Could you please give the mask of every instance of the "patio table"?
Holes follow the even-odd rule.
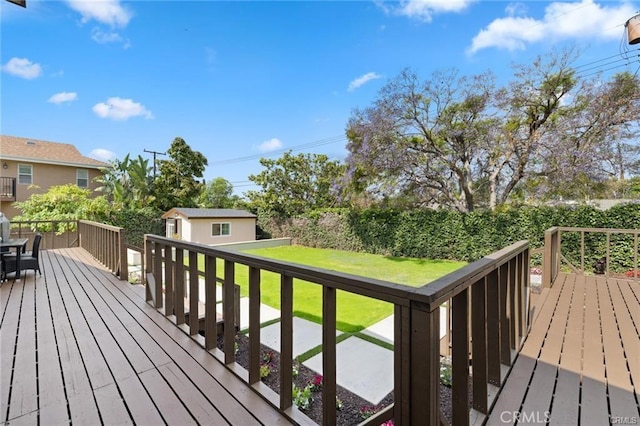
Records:
[[[4,241],[0,242],[0,250],[6,248],[10,249],[15,247],[16,251],[16,264],[15,279],[20,279],[21,271],[20,262],[21,254],[29,238],[17,238],[15,239],[11,239]]]

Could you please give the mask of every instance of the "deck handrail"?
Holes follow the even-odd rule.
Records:
[[[551,287],[560,270],[563,263],[575,273],[580,274],[585,274],[586,270],[585,266],[586,256],[593,258],[593,253],[586,253],[587,246],[585,238],[585,234],[604,234],[605,238],[604,252],[599,252],[596,257],[604,259],[603,269],[602,273],[608,276],[611,271],[610,267],[611,263],[611,247],[612,249],[611,237],[616,234],[629,235],[633,236],[631,268],[628,278],[635,279],[640,278],[640,274],[638,262],[639,250],[639,246],[638,241],[640,233],[640,229],[597,228],[585,227],[553,227],[545,231],[545,241],[543,261],[543,287]],[[575,265],[562,250],[562,233],[580,233],[579,265]]]
[[[11,235],[17,238],[27,238],[33,236],[39,232],[43,238],[40,249],[43,249],[68,248],[77,246],[77,220],[11,220]]]
[[[128,269],[127,252],[125,244],[125,231],[123,228],[85,220],[80,220],[78,223],[78,234],[79,246],[87,250],[90,254],[104,265],[115,275],[122,280],[128,280]]]
[[[510,366],[528,330],[527,299],[529,252],[528,242],[521,241],[422,287],[414,287],[272,259],[236,251],[147,234],[145,238],[145,269],[155,287],[146,289],[146,300],[209,351],[274,406],[294,421],[308,424],[309,420],[292,403],[293,324],[293,278],[300,279],[322,286],[323,424],[336,424],[336,299],[337,289],[394,303],[394,405],[366,420],[364,424],[379,424],[393,417],[395,424],[439,424],[443,419],[440,409],[440,304],[447,302],[452,304],[451,346],[452,360],[453,423],[469,424],[469,361],[473,358],[473,408],[484,415],[490,409],[489,385],[500,386],[505,377],[500,365]],[[281,304],[280,395],[260,383],[260,273],[263,269],[280,275]],[[223,318],[236,318],[233,288],[225,283],[236,283],[235,268],[236,264],[249,266],[249,363],[248,371],[236,363],[234,346],[236,329],[224,326],[222,351],[217,348],[215,283],[223,282]],[[205,336],[199,336],[198,315],[185,316],[185,303],[190,312],[197,312],[199,299],[199,281],[186,278],[199,276],[198,256],[204,257],[204,320]],[[218,277],[216,265],[218,258],[224,262],[224,277]]]

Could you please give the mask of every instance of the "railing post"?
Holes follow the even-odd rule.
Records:
[[[153,246],[154,247],[153,268],[153,274],[155,278],[155,308],[158,309],[163,307],[163,296],[162,292],[163,286],[162,259],[164,246],[160,243],[156,241]]]
[[[153,290],[150,286],[150,284],[147,279],[147,274],[152,273],[151,269],[152,261],[152,253],[151,246],[154,244],[148,240],[146,235],[144,238],[144,254],[140,257],[146,258],[145,264],[142,270],[143,280],[145,287],[145,297],[147,302],[152,301],[155,307],[155,303],[153,294]]]
[[[468,309],[469,289],[467,288],[452,298],[450,302],[452,306],[452,416],[453,424],[458,425],[469,425],[469,394],[468,390],[469,370],[469,332],[468,323],[469,313]]]
[[[185,311],[184,307],[185,301],[185,284],[184,276],[185,278],[184,265],[184,253],[182,248],[175,248],[175,266],[173,271],[174,273],[173,281],[175,294],[175,303],[174,308],[176,319],[176,324],[180,325],[185,323]]]
[[[235,336],[236,332],[235,315],[235,264],[233,261],[225,260],[224,265],[223,302],[223,318],[224,324],[223,335],[225,359],[225,364],[229,364],[235,362]]]
[[[488,411],[487,389],[488,377],[487,340],[486,299],[486,276],[472,285],[471,299],[472,345],[472,366],[473,408],[486,415]]]
[[[552,286],[553,280],[557,274],[556,270],[557,268],[559,244],[559,233],[558,229],[554,227],[545,231],[545,242],[543,256],[543,266],[542,283],[544,288],[549,288]]]
[[[260,269],[253,267],[249,267],[249,384],[252,385],[260,381],[260,305],[261,299],[260,278]]]
[[[494,269],[486,278],[486,331],[488,358],[488,382],[499,387],[501,383],[501,364],[500,360],[501,356],[501,342],[500,313],[499,304],[500,300],[499,277],[498,269]]]
[[[280,409],[285,410],[292,406],[292,387],[293,383],[292,379],[293,339],[293,277],[283,274],[281,277],[281,320],[280,324],[281,330],[280,355]]]
[[[400,390],[396,389],[396,396],[401,395],[401,400],[395,400],[395,404],[399,404],[398,411],[393,415],[399,424],[417,424],[440,425],[440,400],[439,396],[440,376],[440,365],[439,324],[440,314],[438,305],[432,307],[416,302],[412,302],[410,308],[401,308],[401,318],[396,319],[396,339],[402,340],[396,343],[396,352],[400,351],[395,360],[395,372],[400,378],[396,377],[396,387],[400,385]]]
[[[322,354],[323,370],[323,425],[334,425],[336,422],[336,365],[337,361],[336,346],[336,289],[328,286],[323,286],[323,301],[322,336],[323,350]]]
[[[128,252],[126,247],[125,236],[125,229],[120,229],[118,233],[119,237],[119,244],[118,242],[120,256],[119,257],[120,268],[119,269],[119,278],[122,280],[128,280]]]
[[[509,302],[508,296],[509,272],[510,264],[507,262],[499,267],[499,307],[500,327],[501,331],[500,335],[501,345],[500,357],[502,365],[512,366],[511,355],[510,314],[508,314]]]
[[[199,332],[199,277],[198,268],[198,257],[197,253],[193,251],[189,251],[189,319],[190,335],[197,335]]]
[[[205,348],[208,350],[212,349],[216,346],[217,338],[216,289],[216,258],[208,255],[205,258]]]

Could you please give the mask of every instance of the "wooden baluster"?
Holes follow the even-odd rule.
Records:
[[[216,258],[205,254],[205,349],[210,350],[217,346],[217,337],[216,290]]]
[[[336,425],[336,365],[337,361],[336,350],[336,289],[328,286],[323,286],[322,343],[323,383],[323,425]]]
[[[483,278],[473,284],[471,293],[472,305],[472,368],[473,408],[484,414],[488,412],[487,390],[488,376],[487,347],[486,324],[486,278]]]
[[[199,283],[198,260],[198,254],[194,251],[189,251],[189,319],[190,335],[197,335],[199,332]]]
[[[249,267],[249,384],[253,384],[260,381],[260,361],[261,357],[260,350],[260,304],[261,300],[260,277],[260,269],[253,267]]]
[[[292,406],[292,385],[293,335],[293,279],[291,276],[281,275],[281,339],[280,362],[280,409],[285,410]]]
[[[468,320],[469,316],[468,308],[469,290],[467,288],[455,296],[449,301],[452,306],[452,337],[452,420],[454,425],[469,425],[469,394],[468,390],[469,376],[469,335]]]

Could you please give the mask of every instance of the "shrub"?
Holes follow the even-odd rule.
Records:
[[[302,388],[297,387],[294,383],[292,393],[293,398],[293,402],[299,409],[303,410],[307,409],[310,405],[312,400],[311,391],[312,393],[311,385],[307,385],[306,387]]]
[[[269,364],[262,364],[261,363],[259,373],[260,371],[260,378],[262,379],[267,377],[271,372],[271,368]]]
[[[441,358],[440,367],[440,381],[444,386],[451,387],[452,373],[451,359],[449,357]]]
[[[496,211],[479,210],[469,213],[447,210],[426,209],[406,211],[391,209],[331,209],[310,212],[305,215],[284,219],[262,212],[258,213],[260,226],[275,237],[292,237],[293,243],[314,247],[366,252],[376,254],[436,259],[446,259],[472,262],[519,240],[529,240],[532,249],[544,246],[544,231],[553,226],[592,227],[603,227],[625,229],[635,229],[640,221],[640,204],[626,204],[616,206],[606,211],[601,211],[589,206],[569,207],[514,207],[504,206]],[[610,267],[612,271],[624,271],[632,267],[633,235],[611,236],[611,258]],[[585,266],[604,255],[606,239],[604,235],[586,233],[585,238]],[[575,265],[580,265],[580,232],[563,233],[562,242],[563,255]],[[541,256],[532,256],[533,264],[540,265]]]

